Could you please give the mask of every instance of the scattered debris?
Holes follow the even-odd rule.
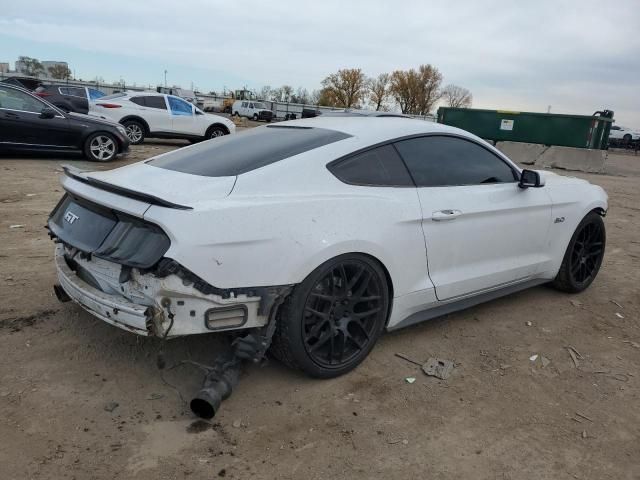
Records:
[[[240,428],[242,424],[241,422],[242,421],[238,419],[233,421],[232,426],[235,428]]]
[[[617,312],[615,314],[618,318],[623,319],[625,318],[621,313]]]
[[[570,302],[574,307],[578,308],[582,307],[583,303],[578,300],[572,299],[574,300],[570,300]]]
[[[525,321],[525,325],[530,327],[532,326],[532,322],[531,321],[527,321],[526,323]]]
[[[109,402],[103,407],[105,411],[110,412],[112,412],[120,405],[116,402]]]
[[[593,420],[587,416],[577,411],[576,410],[575,414],[580,417],[589,421],[593,423]]]
[[[164,394],[156,393],[152,393],[148,395],[147,394],[146,400],[155,400],[160,399],[164,397]]]
[[[530,361],[535,362],[537,360],[538,356],[538,354],[535,354],[530,357],[529,358]]]
[[[501,364],[500,367],[501,370],[506,370],[511,368],[511,365],[507,364]]]
[[[9,228],[11,229],[24,228],[24,225],[20,224],[16,224],[14,225],[10,225]]]
[[[541,356],[542,368],[544,368],[548,366],[551,362],[548,358],[542,355]]]
[[[583,357],[575,348],[571,346],[567,346],[566,348],[574,364],[575,368],[578,368],[579,365],[578,358],[583,359]]]
[[[38,194],[32,193],[28,193],[27,195],[26,193],[26,197],[33,197],[37,195]]]
[[[422,367],[423,372],[427,375],[432,376],[445,380],[449,377],[454,367],[454,363],[449,360],[430,357],[427,361]]]
[[[633,347],[635,348],[639,348],[640,350],[640,343],[634,341],[630,341],[626,340],[622,342],[625,343],[629,344]]]
[[[582,438],[585,439],[587,438],[587,434],[586,430],[583,430],[582,434]]]
[[[406,383],[413,384],[416,380],[416,378],[414,377],[406,377],[405,379]]]
[[[610,300],[610,302],[622,309],[624,308],[621,304],[614,300]]]
[[[404,445],[408,445],[409,441],[407,439],[403,439],[401,443]]]
[[[423,364],[418,362],[403,354],[399,353],[395,353],[395,356],[415,365],[422,366]]]

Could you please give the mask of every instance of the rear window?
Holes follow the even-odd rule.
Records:
[[[327,129],[304,127],[276,126],[257,127],[244,133],[221,137],[186,148],[180,149],[147,162],[153,166],[190,174],[213,177],[233,176],[245,173],[279,161],[350,137],[345,133]]]

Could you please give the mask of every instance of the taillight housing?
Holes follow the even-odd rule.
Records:
[[[104,108],[121,108],[121,105],[112,103],[96,103],[96,106],[100,106]]]

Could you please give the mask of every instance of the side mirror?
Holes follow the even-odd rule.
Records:
[[[531,170],[524,169],[522,170],[518,186],[523,189],[531,187],[534,188],[539,188],[544,186],[544,181],[540,176],[539,172]]]
[[[202,115],[205,114],[201,111],[197,109],[195,111],[196,116],[197,115]]]
[[[42,109],[40,114],[39,117],[43,119],[51,119],[55,117],[57,112],[50,108],[46,107]]]

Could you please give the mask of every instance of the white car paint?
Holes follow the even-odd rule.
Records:
[[[171,240],[164,257],[171,258],[214,287],[227,290],[300,284],[317,266],[339,255],[358,251],[376,258],[388,272],[394,290],[388,329],[404,325],[413,314],[429,309],[435,313],[460,302],[482,298],[484,294],[545,282],[555,278],[571,235],[585,215],[595,209],[607,210],[607,196],[602,188],[574,178],[539,172],[545,184],[542,188],[519,188],[516,182],[451,187],[405,188],[358,186],[343,183],[326,168],[330,162],[364,148],[401,137],[432,134],[451,135],[480,143],[519,172],[519,168],[492,146],[472,135],[456,128],[412,119],[388,118],[323,117],[279,124],[291,127],[318,127],[346,133],[349,137],[235,176],[209,177],[173,171],[141,162],[110,171],[82,173],[82,178],[104,182],[192,208],[180,210],[122,196],[68,176],[63,178],[64,189],[82,198],[151,222],[161,228]],[[143,290],[128,298],[112,294],[108,304],[140,298],[162,312],[162,298],[183,299],[187,306],[171,312],[174,317],[170,336],[209,332],[202,322],[203,312],[223,303],[248,307],[248,326],[265,325],[268,316],[254,307],[257,298],[243,293],[230,302],[217,294],[202,296],[193,289],[174,291],[159,286],[160,279],[146,278],[161,294],[149,297]],[[58,268],[60,282],[74,284],[74,291],[93,292],[81,280]],[[127,328],[107,314],[92,308],[92,313],[106,321]],[[68,292],[76,302],[86,306],[81,293]],[[166,315],[161,320],[160,334],[170,328]],[[190,149],[207,147],[201,144],[177,151],[188,154]],[[453,210],[455,219],[437,218]],[[171,158],[178,153],[169,152],[155,158]],[[136,334],[159,334],[137,328]]]
[[[228,119],[222,116],[209,114],[204,112],[194,105],[179,97],[155,92],[124,92],[123,96],[116,97],[112,95],[90,102],[89,115],[107,119],[120,123],[133,119],[139,119],[146,123],[149,132],[147,136],[152,137],[156,136],[182,138],[204,138],[211,127],[215,125],[221,125],[230,133],[235,133],[235,125]],[[134,103],[145,97],[151,97],[164,100],[159,105],[165,108],[154,108]]]
[[[261,112],[272,112],[266,106],[263,102],[256,101],[242,100],[238,100],[233,103],[232,108],[232,114],[249,118],[254,118],[254,116],[260,116]]]
[[[626,135],[630,135],[630,140],[634,141],[640,139],[640,131],[630,128],[619,125],[613,125],[611,128],[609,138],[616,140],[623,140]]]

